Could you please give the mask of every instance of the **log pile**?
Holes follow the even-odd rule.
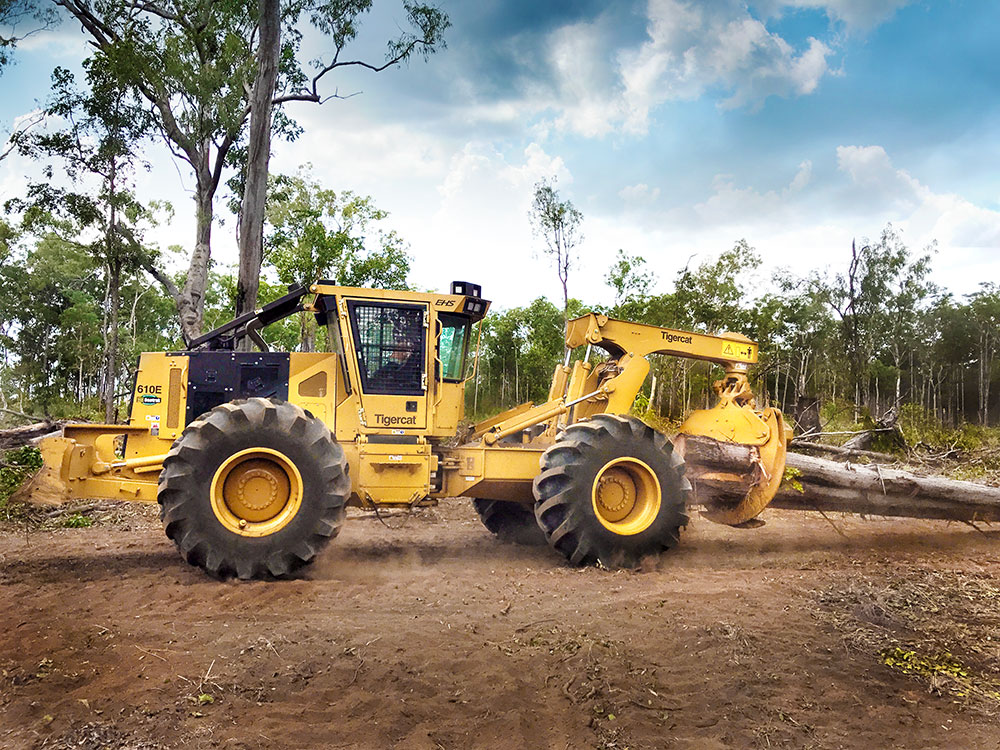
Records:
[[[913,473],[880,466],[845,463],[789,452],[786,463],[791,475],[772,502],[771,507],[880,516],[890,516],[975,522],[1000,522],[1000,488],[932,476],[920,476]],[[741,445],[723,443],[704,437],[686,436],[683,451],[698,503],[723,502],[746,491],[750,484],[748,468],[754,463],[753,449]],[[714,481],[709,475],[722,472],[743,476],[743,482]]]

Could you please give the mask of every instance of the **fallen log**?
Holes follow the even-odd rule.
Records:
[[[790,442],[789,447],[799,449],[799,451],[827,453],[848,458],[868,458],[876,461],[888,463],[896,463],[901,460],[892,454],[825,444],[795,439]]]
[[[788,453],[786,463],[794,475],[785,482],[772,502],[770,507],[874,515],[976,522],[1000,522],[1000,488],[935,476],[920,476],[909,472],[872,465],[846,464],[796,453]],[[754,449],[695,436],[685,436],[682,447],[697,502],[704,504],[725,504],[746,493],[751,481],[750,467],[755,464]],[[719,473],[734,475],[740,481],[720,480],[712,476]]]
[[[35,439],[40,438],[60,429],[64,423],[51,420],[46,420],[23,426],[0,430],[0,451],[21,447],[29,444]]]

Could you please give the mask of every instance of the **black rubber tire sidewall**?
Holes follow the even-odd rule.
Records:
[[[237,575],[240,569],[253,568],[253,578],[266,574],[269,562],[275,554],[285,557],[290,572],[306,562],[297,554],[304,551],[303,543],[313,548],[313,555],[335,534],[343,517],[344,498],[329,481],[331,463],[342,463],[346,476],[346,462],[341,449],[330,439],[335,452],[329,455],[287,429],[287,419],[257,420],[254,407],[245,408],[249,420],[239,429],[230,424],[241,419],[236,415],[223,421],[231,429],[221,430],[206,428],[215,412],[224,405],[207,413],[190,425],[176,442],[183,448],[184,441],[200,434],[200,441],[210,446],[173,458],[187,467],[187,475],[172,477],[170,456],[165,462],[160,487],[161,516],[167,521],[167,532],[191,563],[200,565],[209,573],[222,577]],[[213,478],[220,467],[234,454],[251,448],[267,448],[280,452],[299,472],[302,482],[302,501],[294,517],[280,530],[265,537],[249,537],[230,531],[218,518],[212,508],[210,490]],[[211,548],[225,561],[220,570],[205,569],[205,559]],[[285,402],[269,401],[270,406],[284,412],[299,408]],[[198,537],[195,546],[183,537],[188,534]],[[335,527],[333,534],[328,533],[326,527],[332,522]],[[313,425],[311,431],[314,436],[318,431]]]
[[[542,458],[543,471],[535,485],[537,520],[552,544],[573,562],[574,550],[566,547],[582,545],[585,551],[577,563],[599,562],[607,567],[634,567],[645,556],[659,553],[677,544],[680,529],[687,524],[686,500],[690,485],[683,476],[683,463],[672,457],[672,446],[660,435],[662,448],[657,446],[652,430],[634,418],[598,417],[588,422],[569,428],[559,441]],[[640,459],[651,469],[660,484],[661,502],[656,516],[648,527],[637,534],[625,535],[614,532],[600,521],[593,506],[592,495],[594,484],[601,470],[611,461],[624,457]],[[572,531],[555,542],[550,538],[566,520]],[[541,513],[548,499],[563,494],[567,502],[552,505],[547,513]],[[617,434],[627,429],[650,437],[646,439],[629,439]],[[572,450],[552,450],[572,446]]]

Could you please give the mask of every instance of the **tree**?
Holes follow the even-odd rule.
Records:
[[[621,308],[625,303],[638,301],[649,296],[649,292],[655,280],[655,275],[648,270],[645,259],[640,256],[630,256],[620,248],[617,253],[616,260],[605,277],[605,282],[615,290],[614,309]]]
[[[902,337],[912,322],[915,306],[931,291],[924,280],[929,267],[929,256],[913,259],[890,224],[883,231],[877,243],[866,242],[860,250],[852,241],[851,258],[846,273],[836,275],[833,283],[826,286],[827,301],[840,319],[841,341],[856,405],[875,405],[870,390],[871,373],[870,367],[881,341],[888,337]],[[897,346],[892,357],[899,363],[904,350]]]
[[[447,15],[438,8],[404,0],[403,5],[411,29],[389,42],[384,62],[377,65],[358,60],[342,60],[341,55],[346,46],[357,37],[359,16],[371,9],[372,0],[349,0],[329,3],[316,7],[296,2],[288,3],[287,14],[292,23],[307,6],[311,12],[311,23],[333,42],[334,50],[328,58],[314,61],[317,71],[307,88],[301,84],[285,92],[278,92],[279,54],[281,50],[281,26],[278,0],[261,0],[258,23],[260,42],[257,51],[257,71],[248,107],[250,127],[246,185],[240,210],[240,260],[236,315],[253,310],[256,304],[258,279],[263,255],[262,240],[270,147],[272,106],[294,101],[323,103],[318,87],[323,77],[340,67],[359,66],[378,73],[408,60],[418,52],[425,58],[444,45],[443,33],[451,25]],[[297,70],[290,78],[304,83],[306,79],[301,70]]]
[[[167,276],[152,264],[148,269],[175,298],[184,336],[189,340],[200,335],[210,258],[215,195],[226,166],[238,167],[237,191],[247,202],[241,210],[241,243],[246,243],[241,288],[236,292],[241,311],[254,308],[257,298],[252,286],[261,264],[260,245],[271,132],[293,137],[298,131],[294,122],[270,108],[293,101],[324,102],[318,87],[328,73],[343,66],[362,66],[377,72],[408,59],[415,52],[431,53],[441,43],[448,16],[431,6],[405,2],[403,6],[416,31],[403,31],[389,42],[384,65],[341,59],[343,48],[357,36],[359,16],[371,9],[372,0],[339,0],[318,5],[300,0],[286,0],[280,4],[280,31],[274,25],[275,0],[222,3],[211,0],[103,0],[93,4],[85,0],[52,0],[78,20],[98,51],[91,59],[115,74],[122,86],[138,92],[153,106],[161,133],[175,156],[188,163],[195,176],[196,238],[182,289],[166,284]],[[319,71],[310,78],[298,56],[302,32],[298,29],[302,17],[334,43],[333,55],[315,62]],[[247,120],[254,121],[249,145],[244,143]]]
[[[45,111],[47,115],[66,124],[63,130],[25,135],[18,144],[21,152],[34,158],[57,158],[76,189],[61,188],[53,180],[52,166],[47,167],[47,181],[28,186],[26,201],[16,200],[9,202],[25,209],[25,221],[29,228],[68,229],[62,236],[66,242],[95,233],[94,239],[83,239],[83,244],[104,267],[103,374],[100,393],[108,423],[113,420],[119,360],[119,328],[120,294],[123,273],[136,270],[147,254],[141,246],[136,247],[134,226],[145,210],[136,200],[131,190],[131,177],[137,161],[140,144],[151,126],[147,111],[128,95],[121,93],[99,67],[88,67],[89,94],[76,89],[73,75],[60,67],[53,72],[53,96]],[[96,178],[98,184],[95,196],[86,183]]]
[[[987,425],[989,417],[989,406],[994,367],[1000,345],[1000,287],[990,282],[981,284],[981,291],[969,296],[971,317],[974,322],[978,340],[976,356],[979,386],[978,410],[980,424]]]
[[[410,266],[405,244],[396,232],[383,226],[388,214],[375,206],[372,198],[345,191],[339,193],[322,187],[303,169],[296,176],[272,176],[267,212],[266,262],[274,268],[280,281],[285,284],[309,283],[319,278],[331,278],[346,286],[405,289]],[[303,351],[312,351],[314,347],[314,328],[311,316],[303,315],[301,333]]]
[[[544,240],[545,246],[544,253],[549,256],[556,267],[558,277],[562,286],[564,303],[564,322],[568,315],[569,302],[568,289],[568,273],[575,261],[575,248],[583,240],[580,228],[583,217],[569,200],[562,201],[552,182],[543,179],[535,184],[532,204],[529,213],[529,218],[534,234]]]
[[[53,26],[56,20],[54,9],[42,4],[41,0],[0,0],[0,75],[11,60],[11,56],[20,41],[33,34]]]

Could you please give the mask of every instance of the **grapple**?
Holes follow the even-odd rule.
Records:
[[[736,526],[754,519],[774,499],[783,478],[788,442],[791,430],[785,423],[780,410],[773,408],[757,409],[751,388],[743,371],[729,371],[724,380],[716,381],[713,386],[720,400],[712,409],[694,411],[680,428],[679,434],[712,439],[723,444],[737,444],[750,450],[746,470],[740,473],[699,469],[695,466],[688,470],[694,482],[697,500],[705,506],[704,516],[717,523]]]

